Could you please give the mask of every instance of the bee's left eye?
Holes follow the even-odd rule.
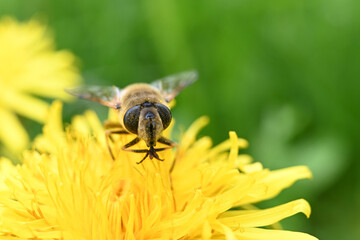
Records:
[[[141,109],[139,105],[137,105],[127,110],[127,111],[124,117],[123,121],[126,129],[132,133],[137,134],[139,122],[140,111]]]
[[[156,103],[154,104],[157,109],[159,114],[162,121],[163,127],[163,129],[165,129],[170,125],[172,118],[171,112],[170,112],[169,108],[162,104]]]

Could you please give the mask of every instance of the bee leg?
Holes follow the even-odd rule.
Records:
[[[138,162],[135,163],[139,164],[141,163],[149,156],[150,152],[148,149],[126,149],[123,147],[122,149],[126,151],[128,151],[136,153],[146,153],[146,155]]]
[[[106,130],[105,133],[106,138],[105,136],[105,138],[108,149],[112,159],[115,160],[115,158],[110,146],[109,139],[112,141],[114,140],[112,139],[111,135],[116,134],[128,134],[128,132],[124,130]]]
[[[141,140],[139,139],[141,138],[137,137],[131,141],[123,146],[122,149],[123,150],[127,151],[131,151],[136,152],[132,149],[127,149],[130,147],[136,144]]]
[[[148,157],[149,154],[149,151],[147,151],[146,155],[138,162],[135,163],[140,164]]]
[[[169,139],[162,136],[157,140],[157,142],[170,146],[170,148],[172,148],[178,145],[177,143]]]
[[[142,163],[149,155],[149,153],[151,157],[152,156],[152,152],[151,154],[150,150],[144,149],[127,149],[130,147],[136,144],[141,140],[139,139],[141,138],[137,137],[134,139],[133,140],[122,147],[122,150],[138,153],[146,153],[146,154],[139,162],[135,162],[138,164]]]
[[[108,129],[115,133],[116,134],[129,134],[129,132],[125,130],[125,129],[120,123],[111,121],[107,120],[109,121],[105,121],[104,126],[104,127],[107,131]],[[114,141],[111,135],[112,134],[108,135],[108,136],[112,142]]]
[[[114,128],[118,129],[125,130],[123,126],[120,123],[112,121],[107,120],[107,121],[104,122],[104,128],[107,129],[114,129]]]
[[[177,143],[169,139],[162,136],[158,139],[158,143],[159,142],[163,144],[170,146],[168,147],[163,149],[159,149],[156,151],[160,151],[170,148],[172,148],[178,145]],[[171,166],[169,172],[170,170],[170,174],[172,172],[175,166],[176,158],[176,156]]]
[[[159,137],[161,138],[157,141],[159,142],[167,145],[170,147],[158,148],[154,148],[152,145],[149,150],[145,149],[127,149],[130,147],[136,144],[141,140],[139,139],[141,138],[137,137],[122,147],[122,150],[138,153],[146,153],[146,155],[138,162],[136,163],[138,164],[142,163],[149,155],[150,159],[152,159],[154,158],[160,161],[164,161],[164,159],[161,159],[157,153],[157,152],[172,148],[173,147],[177,145],[177,143],[163,137]]]

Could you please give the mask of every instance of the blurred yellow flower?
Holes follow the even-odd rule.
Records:
[[[262,239],[300,239],[298,240],[317,239],[307,234],[263,227],[270,226],[282,219],[301,212],[309,217],[311,207],[303,198],[265,210],[249,209],[250,204],[274,197],[283,189],[293,184],[296,180],[312,177],[307,167],[301,166],[274,171],[263,169],[260,163],[251,163],[250,156],[238,154],[238,148],[247,147],[247,141],[238,138],[234,132],[230,132],[230,139],[213,148],[209,137],[203,137],[196,140],[197,132],[208,122],[207,118],[201,118],[192,125],[181,138],[177,151],[168,150],[159,153],[165,162],[147,159],[141,164],[136,164],[141,155],[120,150],[120,146],[133,137],[124,135],[114,140],[113,149],[117,154],[117,159],[113,162],[104,141],[104,131],[100,122],[96,115],[90,111],[74,118],[72,123],[64,132],[61,117],[61,103],[55,101],[44,129],[44,133],[35,140],[34,150],[28,151],[23,155],[24,163],[15,167],[4,158],[0,162],[0,212],[0,239],[97,239]],[[170,172],[175,159],[175,165]]]
[[[49,106],[47,103],[36,96],[66,99],[69,97],[64,93],[64,88],[76,86],[80,82],[80,77],[77,70],[74,65],[75,58],[69,51],[55,51],[53,40],[47,33],[47,28],[34,20],[24,23],[20,23],[9,17],[5,17],[0,20],[0,117],[1,121],[0,126],[0,140],[7,148],[13,152],[17,152],[25,148],[28,144],[29,139],[26,131],[20,122],[16,114],[18,114],[42,123],[47,113]]]

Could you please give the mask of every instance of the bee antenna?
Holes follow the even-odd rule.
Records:
[[[151,121],[154,117],[154,114],[152,112],[148,112],[145,114],[145,118],[147,119],[151,119]]]

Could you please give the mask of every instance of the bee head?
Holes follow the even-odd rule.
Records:
[[[168,127],[172,119],[170,110],[164,105],[159,103],[152,103],[147,102],[133,107],[128,110],[124,116],[124,124],[126,129],[131,132],[137,135],[145,141],[148,147],[155,146],[157,141],[161,135],[161,132]]]

